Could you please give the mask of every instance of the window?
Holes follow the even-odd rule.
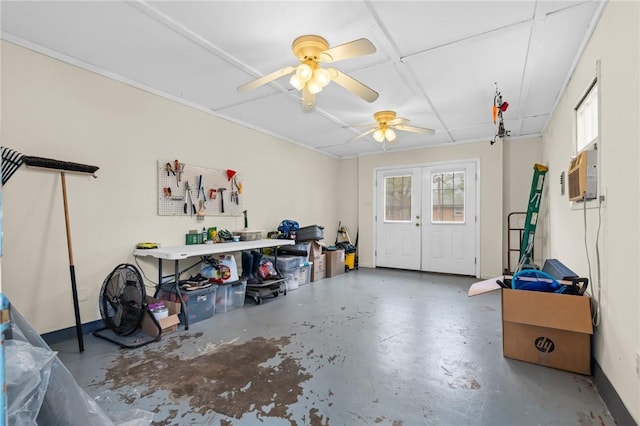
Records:
[[[465,219],[465,170],[456,171],[433,173],[431,177],[432,186],[431,187],[432,223],[464,223]]]
[[[598,121],[599,112],[598,97],[598,87],[597,80],[595,80],[580,101],[575,109],[576,117],[576,152],[580,152],[588,146],[598,141],[599,132]]]
[[[412,175],[398,176],[385,177],[384,182],[384,191],[385,195],[384,204],[384,222],[410,222],[412,215],[411,209],[412,195]]]

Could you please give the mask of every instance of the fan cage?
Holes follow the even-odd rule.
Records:
[[[120,264],[105,279],[101,288],[99,305],[102,318],[105,325],[119,335],[126,336],[133,334],[139,327],[146,310],[146,297],[144,285],[141,274],[135,266],[130,264]]]

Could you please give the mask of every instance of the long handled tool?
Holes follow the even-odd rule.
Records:
[[[221,213],[224,213],[224,196],[223,194],[226,189],[227,188],[218,188],[217,191],[220,195],[221,205]]]
[[[6,184],[9,179],[15,172],[23,163],[22,159],[23,155],[20,153],[11,149],[4,147],[3,146],[1,150],[2,156],[2,174],[2,185]]]
[[[82,330],[82,325],[80,316],[79,305],[72,248],[66,184],[66,172],[85,174],[91,174],[95,177],[95,173],[99,167],[44,158],[29,156],[23,156],[22,159],[27,166],[47,169],[53,171],[60,172],[61,178],[67,241],[68,249],[70,275],[76,325],[76,330],[79,348],[80,353],[84,351],[84,346]]]
[[[189,212],[192,217],[195,213],[196,215],[196,208],[191,189],[188,181],[186,181],[185,184],[185,201],[183,207],[183,211],[185,215]]]

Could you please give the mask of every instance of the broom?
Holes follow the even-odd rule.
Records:
[[[91,174],[96,177],[94,173],[98,170],[98,167],[94,166],[31,156],[22,156],[22,162],[28,166],[46,169],[52,171],[60,172],[61,178],[67,241],[69,261],[69,265],[76,326],[76,331],[80,353],[84,351],[84,346],[82,330],[82,325],[80,316],[78,296],[72,248],[68,207],[65,172],[85,174]]]

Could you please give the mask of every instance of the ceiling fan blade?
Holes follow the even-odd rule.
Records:
[[[363,137],[376,131],[377,129],[377,127],[374,128],[369,130],[365,132],[355,136],[346,141],[345,143],[348,143]]]
[[[363,99],[368,102],[373,102],[378,98],[379,94],[375,91],[362,83],[345,74],[341,73],[335,69],[331,68],[327,70],[329,70],[333,81],[348,90],[355,94]]]
[[[387,124],[390,126],[401,125],[409,122],[410,120],[405,118],[399,117],[389,121]]]
[[[362,38],[330,48],[320,53],[320,60],[324,62],[336,62],[342,60],[366,55],[371,54],[376,52],[376,47],[367,39]]]
[[[302,108],[304,112],[310,112],[314,110],[315,104],[316,95],[309,92],[306,85],[305,85],[302,90]]]
[[[261,86],[279,78],[289,74],[296,70],[296,67],[292,66],[289,66],[278,70],[238,87],[237,91],[240,93],[245,93]]]
[[[401,125],[397,125],[393,126],[393,128],[398,130],[411,132],[423,134],[433,134],[436,132],[432,129],[423,128],[419,127],[411,126],[400,124]]]
[[[378,126],[378,124],[370,123],[366,123],[368,124],[359,124],[353,125],[343,126],[343,128],[363,128],[361,127],[377,128]]]

